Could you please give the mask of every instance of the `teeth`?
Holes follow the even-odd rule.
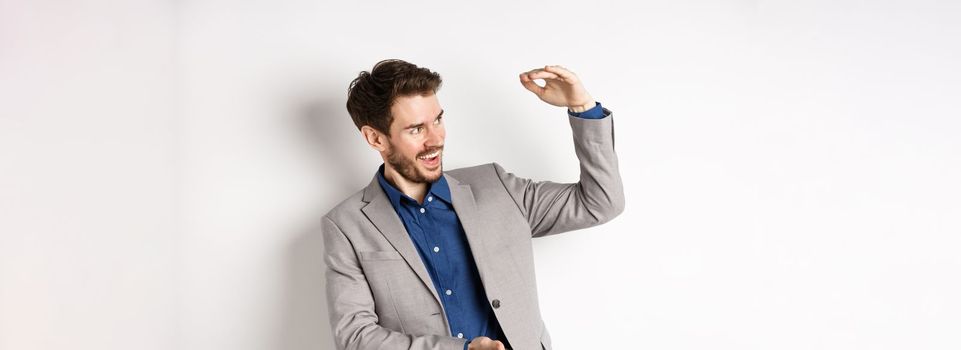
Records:
[[[420,159],[424,159],[424,160],[435,157],[435,156],[439,155],[439,151],[435,151],[435,152],[418,158]]]

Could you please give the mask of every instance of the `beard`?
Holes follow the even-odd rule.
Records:
[[[439,167],[440,171],[436,175],[424,174],[419,166],[417,157],[432,153],[436,150],[442,150],[443,147],[432,148],[420,154],[413,159],[409,159],[395,151],[394,147],[391,146],[387,153],[387,163],[393,167],[400,175],[409,181],[415,183],[422,183],[429,184],[438,180],[443,173],[443,168],[442,159],[439,159]]]

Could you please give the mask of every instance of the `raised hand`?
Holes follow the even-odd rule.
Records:
[[[582,112],[595,106],[595,101],[586,90],[578,77],[572,72],[561,66],[555,65],[549,65],[542,68],[534,69],[520,74],[520,81],[525,88],[535,94],[543,101],[551,105],[570,108],[574,112]],[[533,80],[542,79],[546,82],[543,87],[537,85]]]

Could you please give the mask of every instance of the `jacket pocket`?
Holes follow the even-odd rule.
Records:
[[[396,251],[360,251],[359,254],[361,260],[401,260],[402,256]]]

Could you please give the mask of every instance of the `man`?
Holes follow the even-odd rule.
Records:
[[[437,73],[400,60],[385,60],[359,75],[350,85],[346,108],[367,142],[384,160],[368,186],[336,206],[323,218],[328,306],[337,349],[516,349],[520,350],[551,349],[551,342],[539,311],[530,238],[594,226],[608,221],[623,212],[624,196],[615,152],[612,113],[593,100],[575,74],[560,66],[548,66],[519,74],[522,85],[549,105],[568,107],[576,154],[580,162],[580,182],[572,183],[537,182],[507,173],[497,162],[443,172],[442,161],[445,137],[444,114],[436,96],[442,80]],[[542,87],[534,83],[541,78],[547,83]]]

